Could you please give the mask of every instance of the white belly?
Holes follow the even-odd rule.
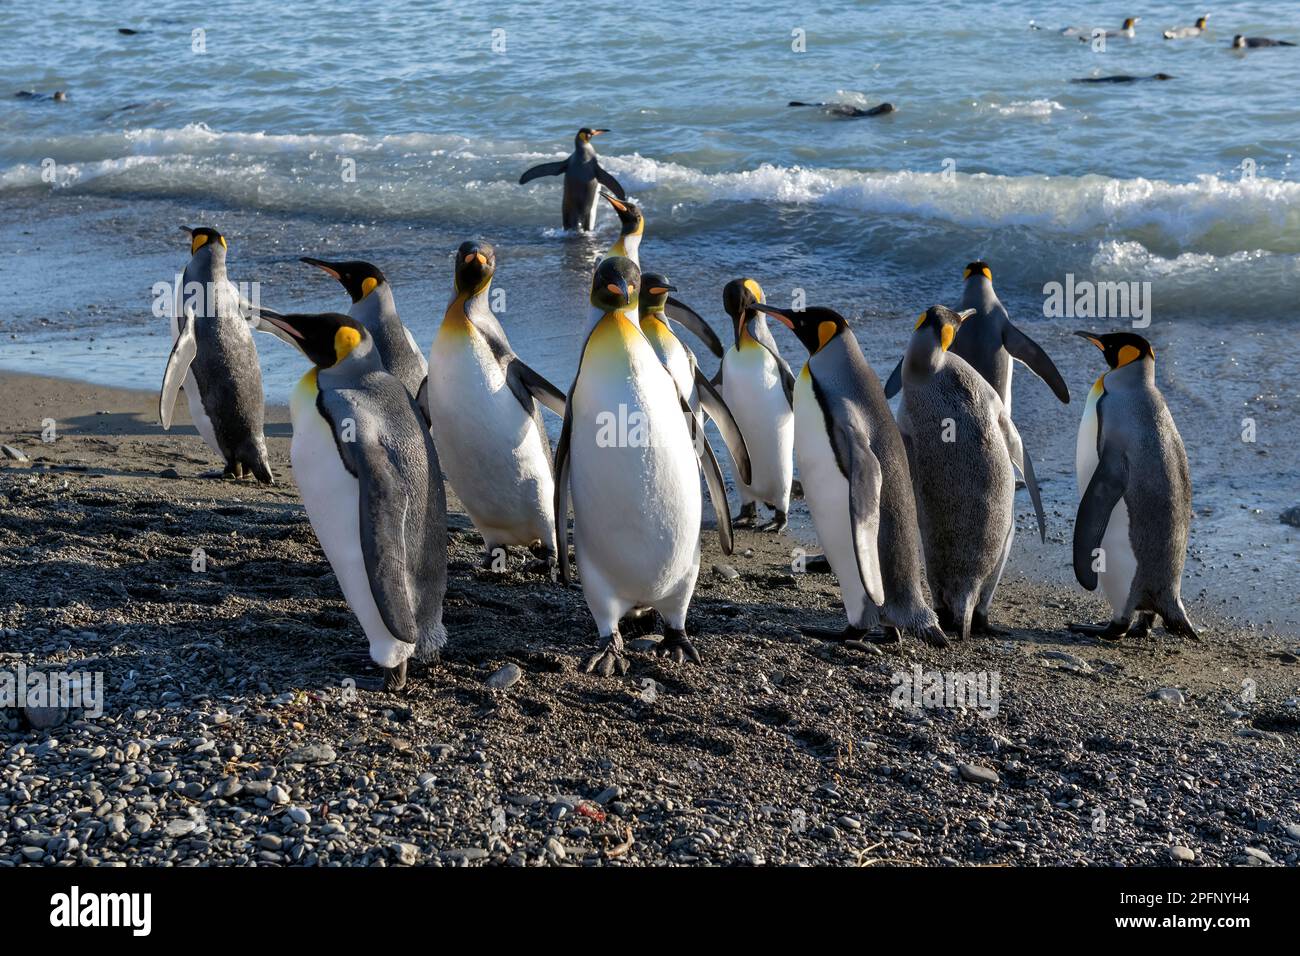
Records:
[[[1102,590],[1115,613],[1121,613],[1126,606],[1136,569],[1136,560],[1129,535],[1129,515],[1125,501],[1121,498],[1112,511],[1100,546],[1104,557],[1104,568],[1098,567],[1098,578]],[[1098,424],[1096,405],[1101,393],[1100,386],[1094,386],[1087,399],[1077,438],[1076,459],[1077,498],[1081,500],[1099,463],[1097,448]]]
[[[789,511],[790,486],[793,474],[794,416],[786,400],[775,360],[763,346],[750,343],[742,350],[730,347],[723,359],[723,397],[744,437],[751,461],[751,485],[737,483],[743,501],[762,501],[784,511]]]
[[[804,490],[804,499],[809,508],[820,544],[840,584],[845,611],[850,623],[855,626],[867,626],[866,609],[867,596],[862,584],[852,537],[848,481],[840,471],[827,433],[822,411],[813,392],[811,378],[802,373],[796,381],[794,393],[795,449]]]
[[[315,390],[300,385],[295,390],[291,402],[293,433],[290,452],[295,477],[312,527],[339,583],[341,591],[357,618],[369,642],[372,659],[382,667],[393,667],[410,656],[415,646],[395,639],[384,623],[370,586],[360,540],[359,481],[347,471],[339,457],[332,432],[315,405]]]
[[[196,379],[191,371],[187,370],[182,386],[192,421],[205,444],[220,458],[224,460],[224,455],[217,442],[213,425],[203,406]],[[178,336],[178,322],[174,307],[172,312],[169,316],[173,346]]]
[[[427,383],[432,436],[448,480],[489,549],[497,546],[549,544],[554,538],[554,482],[544,442],[548,441],[507,385],[503,371],[481,336],[439,336],[433,344],[429,362],[436,372]]]

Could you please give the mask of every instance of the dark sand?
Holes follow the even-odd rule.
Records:
[[[447,650],[441,663],[416,669],[402,694],[347,693],[348,676],[374,676],[359,628],[339,593],[297,498],[289,465],[287,412],[271,409],[268,435],[277,488],[198,477],[217,466],[188,423],[183,401],[171,434],[156,425],[156,396],[0,372],[0,441],[24,450],[31,462],[0,461],[0,668],[103,671],[107,701],[101,719],[73,712],[53,730],[32,730],[17,711],[0,718],[0,863],[508,863],[1165,864],[1194,855],[1195,865],[1300,861],[1300,790],[1296,789],[1299,673],[1296,635],[1216,617],[1212,600],[1189,602],[1203,638],[1187,642],[1162,633],[1112,646],[1068,634],[1066,621],[1103,617],[1103,602],[1077,588],[1009,572],[993,612],[1012,635],[935,650],[916,643],[850,648],[807,641],[795,625],[842,620],[833,577],[790,572],[791,538],[738,531],[738,553],[723,559],[710,531],[689,624],[706,666],[676,665],[636,652],[629,677],[605,680],[579,671],[596,638],[581,593],[524,574],[522,553],[505,575],[478,569],[479,541],[462,514],[452,515]],[[923,670],[996,672],[1002,690],[996,718],[959,708],[893,709],[891,674]],[[486,679],[511,662],[523,676],[507,690],[488,689]],[[1055,517],[1048,548],[1065,548],[1070,518]],[[973,764],[996,772],[997,782],[968,781]],[[1159,688],[1179,688],[1183,703],[1152,699]],[[1018,543],[1030,539],[1030,517],[1022,501]],[[40,441],[44,418],[57,422],[57,441]],[[734,582],[709,569],[724,562],[740,572]],[[191,570],[200,547],[207,570]]]

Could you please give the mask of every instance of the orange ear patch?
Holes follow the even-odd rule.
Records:
[[[824,321],[818,324],[818,330],[819,348],[824,347],[835,335],[837,331],[836,323],[829,321]]]
[[[955,336],[956,330],[953,326],[946,325],[942,327],[940,335],[941,341],[941,347],[945,352],[949,348]]]
[[[1142,353],[1139,349],[1131,345],[1124,345],[1119,349],[1117,367],[1122,367],[1140,358]]]
[[[361,340],[361,335],[359,330],[345,326],[339,328],[336,332],[334,342],[337,362],[341,362],[354,350]]]

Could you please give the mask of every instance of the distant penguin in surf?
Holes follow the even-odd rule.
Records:
[[[831,103],[821,102],[813,103],[797,101],[789,101],[788,107],[811,107],[820,108],[825,112],[832,116],[848,118],[869,117],[884,115],[894,112],[895,108],[891,103],[885,102],[869,109],[865,109],[852,104],[844,103]]]
[[[225,477],[243,478],[250,473],[263,483],[274,483],[263,436],[264,397],[260,365],[250,323],[236,288],[228,281],[226,263],[227,241],[216,229],[204,227],[184,230],[191,236],[191,258],[184,271],[172,315],[174,343],[166,365],[159,401],[159,414],[164,429],[170,428],[177,395],[183,386],[194,424],[205,443],[225,461]]]
[[[1193,26],[1186,26],[1178,27],[1166,30],[1162,33],[1163,39],[1179,39],[1195,37],[1208,30],[1207,23],[1210,14],[1207,14],[1198,18]]]
[[[1138,17],[1129,17],[1124,20],[1121,28],[1116,31],[1094,30],[1078,37],[1083,42],[1089,42],[1096,37],[1133,39],[1136,34],[1135,26],[1142,19]]]
[[[1242,35],[1234,35],[1231,45],[1233,49],[1237,49],[1277,47],[1292,47],[1296,46],[1295,42],[1259,37],[1246,37]]]
[[[1146,635],[1158,613],[1169,633],[1195,638],[1197,633],[1187,617],[1180,594],[1191,515],[1191,480],[1184,444],[1155,380],[1155,353],[1145,338],[1130,332],[1096,335],[1084,331],[1076,332],[1101,350],[1110,369],[1096,380],[1086,404],[1077,439],[1076,470],[1080,500],[1073,538],[1073,563],[1077,581],[1090,592],[1100,584],[1112,608],[1112,619],[1105,625],[1072,624],[1069,629],[1107,639]]]
[[[1146,81],[1166,81],[1175,79],[1175,76],[1161,72],[1146,76],[1127,75],[1125,74],[1096,77],[1072,78],[1070,83],[1091,84],[1123,84]]]
[[[621,199],[627,198],[624,189],[615,178],[600,166],[597,154],[591,143],[593,137],[608,132],[608,129],[583,127],[576,135],[574,152],[563,161],[540,164],[529,169],[520,176],[519,183],[524,184],[538,177],[564,175],[564,191],[562,209],[563,229],[591,231],[595,228],[600,186],[604,186]]]

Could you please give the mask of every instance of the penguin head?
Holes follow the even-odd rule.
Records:
[[[642,288],[639,299],[639,312],[644,315],[663,312],[670,292],[678,291],[663,274],[647,272],[642,274],[641,281]]]
[[[1195,22],[1195,26],[1199,29],[1203,30],[1207,29],[1207,22],[1209,15],[1209,13],[1198,18]]]
[[[1243,48],[1246,46],[1245,37],[1242,35],[1234,35],[1231,46],[1234,48]]]
[[[270,322],[287,333],[304,354],[320,369],[332,368],[342,362],[370,337],[363,326],[347,314],[335,313],[324,313],[315,315],[293,314],[271,316],[266,314],[263,319]]]
[[[380,269],[372,264],[364,261],[329,261],[308,257],[301,257],[300,261],[315,266],[333,277],[341,283],[354,303],[362,301],[377,287],[387,281]]]
[[[601,196],[608,201],[618,215],[621,225],[621,236],[642,235],[644,228],[644,218],[642,212],[636,204],[630,201],[621,199],[606,190],[602,189]]]
[[[215,229],[208,227],[181,227],[181,230],[189,235],[191,240],[191,256],[195,255],[206,246],[213,255],[224,255],[227,248],[227,243],[224,237]]]
[[[1111,370],[1120,368],[1147,357],[1154,361],[1154,351],[1148,341],[1141,336],[1131,332],[1121,332],[1096,335],[1085,331],[1076,331],[1075,334],[1087,340],[1101,350]]]
[[[750,319],[759,314],[757,306],[764,302],[764,293],[758,282],[751,278],[731,280],[723,289],[723,303],[725,311],[732,317],[737,344],[739,345],[742,333]]]
[[[942,305],[936,305],[921,314],[914,328],[913,338],[919,335],[930,336],[942,351],[947,351],[963,321],[975,314],[976,310],[972,309],[956,312]]]
[[[977,260],[965,266],[963,277],[964,280],[969,281],[973,279],[977,281],[984,280],[991,282],[991,271],[989,265],[984,260]]]
[[[590,298],[591,304],[605,313],[637,309],[642,276],[638,267],[632,260],[621,256],[608,256],[601,261],[594,274]]]
[[[793,331],[802,344],[807,348],[810,354],[815,354],[847,328],[847,322],[843,317],[832,309],[821,307],[812,307],[797,311],[761,304],[755,306],[758,310],[772,315]]]
[[[1127,30],[1135,28],[1136,23],[1140,21],[1141,17],[1127,17],[1123,23],[1123,29]]]
[[[598,135],[611,131],[603,128],[597,128],[583,127],[577,133],[575,137],[575,146],[580,147],[584,145],[589,144],[592,138]]]
[[[455,264],[455,289],[458,294],[476,295],[490,284],[494,276],[496,264],[494,247],[485,241],[470,240],[461,244],[456,253]]]

